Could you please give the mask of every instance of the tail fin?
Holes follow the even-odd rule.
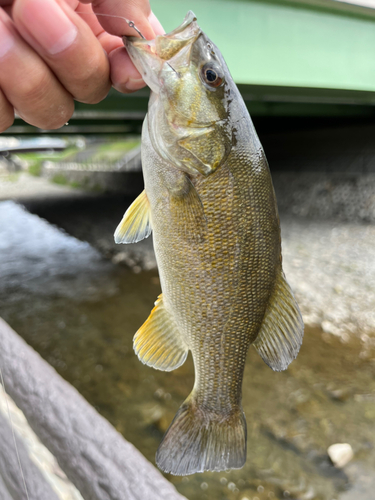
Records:
[[[221,414],[210,412],[196,405],[193,398],[189,397],[180,408],[163,438],[156,455],[156,462],[159,468],[165,472],[177,475],[186,475],[208,470],[213,471],[218,471],[241,468],[246,462],[246,422],[244,414],[241,408],[229,414]]]

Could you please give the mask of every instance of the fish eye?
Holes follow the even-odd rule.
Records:
[[[211,63],[208,63],[203,66],[201,70],[201,76],[204,82],[211,87],[215,88],[221,86],[224,81],[224,76],[223,72],[220,68],[216,66]]]

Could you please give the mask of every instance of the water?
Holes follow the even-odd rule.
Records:
[[[132,349],[132,336],[147,317],[160,290],[157,273],[152,271],[135,274],[106,260],[88,244],[77,240],[11,202],[1,202],[0,210],[0,315],[130,441],[153,463],[156,449],[176,410],[191,390],[194,378],[191,358],[177,371],[166,373],[151,369],[139,362]],[[182,494],[193,500],[258,500],[291,498],[305,500],[371,500],[375,486],[375,375],[374,352],[363,347],[356,337],[345,343],[317,328],[307,328],[301,353],[285,373],[274,373],[263,363],[254,350],[250,349],[244,378],[243,403],[248,425],[248,456],[246,466],[238,471],[198,474],[187,477],[168,477]],[[327,449],[332,443],[350,443],[355,453],[354,459],[342,470],[334,468],[327,457]]]

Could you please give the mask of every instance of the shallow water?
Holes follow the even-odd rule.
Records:
[[[11,202],[2,202],[0,208],[0,315],[129,440],[153,463],[155,452],[163,434],[181,403],[192,389],[194,377],[191,359],[177,371],[166,373],[148,368],[138,361],[132,350],[132,337],[149,313],[160,290],[157,272],[132,273],[103,259],[99,253],[86,243],[78,241]],[[243,404],[248,424],[248,459],[243,469],[226,473],[207,473],[184,477],[168,476],[180,492],[192,500],[210,499],[215,500],[258,500],[291,498],[309,500],[373,500],[375,485],[375,353],[367,349],[355,338],[346,343],[316,328],[307,328],[301,353],[285,373],[273,373],[251,348],[244,376]],[[334,469],[327,456],[327,449],[332,443],[350,443],[355,453],[354,459],[342,470]]]

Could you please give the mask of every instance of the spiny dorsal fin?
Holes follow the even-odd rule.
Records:
[[[185,362],[188,352],[188,347],[182,339],[175,322],[173,318],[164,306],[162,293],[158,298],[152,311],[149,317],[135,335],[133,341],[134,349],[139,358],[143,363],[160,370],[169,371],[173,370],[180,366]]]
[[[135,243],[142,240],[151,234],[150,207],[146,192],[143,190],[142,192],[130,206],[125,213],[115,232],[114,237],[116,243]]]
[[[281,271],[277,280],[275,287],[265,314],[261,328],[257,338],[253,344],[259,354],[268,366],[269,366],[275,371],[280,371],[285,370],[288,366],[296,357],[298,353],[302,342],[304,325],[298,305],[290,288],[290,287]]]

